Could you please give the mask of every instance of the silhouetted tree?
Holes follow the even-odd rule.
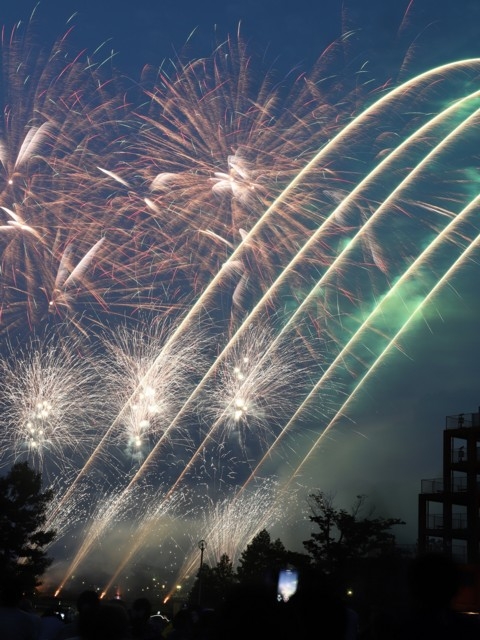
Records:
[[[236,575],[240,583],[266,581],[264,582],[276,583],[279,570],[288,565],[293,565],[299,569],[306,566],[310,563],[309,557],[305,554],[294,552],[287,550],[279,538],[273,541],[267,530],[263,529],[255,536],[245,550],[241,553]]]
[[[211,568],[208,564],[204,563],[198,573],[192,588],[188,596],[188,602],[189,606],[196,606],[200,603],[202,607],[217,608],[222,602],[227,592],[237,581],[235,575],[232,562],[227,554],[223,554],[217,564]],[[200,588],[200,577],[201,579],[201,603],[199,590]]]
[[[362,517],[367,497],[359,494],[349,513],[343,509],[336,509],[331,496],[320,491],[309,496],[309,503],[312,513],[309,517],[310,521],[318,526],[319,531],[311,533],[311,538],[302,543],[310,555],[314,566],[328,575],[335,576],[339,583],[351,582],[359,573],[367,575],[367,567],[377,567],[379,558],[383,560],[398,555],[395,536],[390,530],[394,526],[406,524],[402,520],[395,518],[372,517],[374,509],[370,509],[367,517]]]
[[[0,593],[4,593],[14,585],[25,593],[32,593],[37,585],[41,584],[40,578],[53,561],[46,554],[44,547],[54,539],[56,533],[52,530],[46,531],[42,529],[47,519],[46,512],[53,495],[51,490],[42,491],[41,474],[30,468],[27,462],[20,462],[13,465],[8,473],[0,479]]]

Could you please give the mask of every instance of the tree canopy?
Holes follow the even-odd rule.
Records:
[[[268,585],[272,588],[275,588],[280,569],[293,566],[299,569],[305,568],[310,565],[310,557],[306,554],[295,552],[287,550],[279,538],[272,540],[268,531],[264,528],[254,537],[241,554],[238,565],[235,572],[231,559],[226,554],[222,555],[216,566],[212,567],[205,563],[197,574],[197,578],[189,594],[189,604],[202,604],[206,606],[216,607],[221,604],[228,592],[237,585],[258,584]]]
[[[189,601],[193,604],[198,603],[200,594],[203,603],[215,607],[221,602],[227,591],[236,585],[259,583],[274,585],[281,568],[295,567],[301,575],[314,570],[328,577],[332,588],[344,590],[346,584],[358,583],[359,575],[367,580],[385,570],[394,573],[401,554],[396,544],[396,539],[391,530],[394,526],[406,524],[399,518],[373,517],[374,507],[367,509],[366,495],[358,495],[350,510],[336,508],[332,498],[321,490],[308,496],[311,513],[308,519],[319,529],[311,533],[311,537],[302,543],[307,553],[301,553],[288,550],[279,538],[273,540],[266,529],[261,530],[250,542],[240,556],[236,571],[228,555],[223,555],[214,568],[204,564],[198,575],[190,594]]]
[[[197,578],[188,596],[188,601],[190,606],[203,606],[216,608],[223,601],[226,594],[237,581],[232,562],[227,554],[223,554],[215,567],[211,567],[205,562],[198,571]]]
[[[24,593],[30,593],[41,583],[40,579],[53,560],[47,556],[45,548],[55,538],[55,530],[43,530],[47,520],[47,510],[53,495],[53,490],[42,490],[41,474],[32,469],[27,462],[20,462],[13,465],[8,473],[0,478],[0,593],[3,594],[15,588]]]
[[[367,565],[370,571],[377,567],[379,557],[385,565],[386,558],[391,559],[398,555],[395,535],[390,531],[394,526],[406,524],[401,519],[395,518],[373,517],[374,508],[370,508],[365,516],[366,496],[358,495],[350,510],[336,508],[332,497],[321,491],[309,495],[311,514],[308,519],[320,529],[311,533],[311,538],[302,543],[312,559],[313,565],[328,575],[333,576],[338,583],[344,585],[361,572],[365,576]]]

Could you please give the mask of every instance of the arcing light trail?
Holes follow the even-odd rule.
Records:
[[[239,337],[259,311],[261,304],[271,296],[273,291],[288,274],[289,270],[293,267],[324,230],[327,222],[332,220],[341,208],[347,205],[357,192],[392,161],[398,157],[400,150],[405,148],[418,137],[427,133],[429,128],[440,124],[442,120],[467,104],[467,102],[478,96],[478,91],[452,105],[436,116],[406,140],[369,174],[345,199],[342,203],[318,229],[301,249],[295,258],[282,272],[278,278],[244,322],[225,348],[220,357],[214,364],[204,378],[200,386],[205,383],[206,379],[218,365],[220,358],[224,357],[233,343]],[[445,137],[441,141],[408,175],[380,206],[377,210],[365,223],[353,241],[339,254],[320,281],[305,299],[290,319],[287,325],[291,323],[316,294],[317,288],[323,284],[324,278],[332,272],[346,256],[352,247],[355,240],[361,238],[370,225],[374,223],[379,215],[386,210],[394,197],[401,189],[405,189],[417,176],[424,167],[454,139],[458,136],[460,131],[469,125],[471,120],[477,113],[470,116]],[[307,398],[298,408],[266,455],[270,455],[275,445],[283,436],[304,409],[307,403],[321,387],[335,369],[334,365],[341,361],[350,348],[361,336],[360,329],[369,328],[370,316],[343,348],[316,384]],[[177,479],[172,485],[165,498],[168,498],[185,476],[207,441],[213,437],[215,429],[218,425],[218,421],[213,426],[198,449]],[[423,79],[431,74],[444,73],[447,68],[457,67],[461,62],[441,67],[412,80],[393,91],[393,93],[408,86],[415,89],[415,82],[419,78]],[[411,266],[390,291],[395,291],[397,287],[413,271]],[[127,558],[115,573],[116,578],[135,550],[130,548]],[[314,167],[321,157],[322,150],[302,173]],[[382,105],[392,94],[388,94],[382,98],[367,111],[374,110],[379,101]],[[247,482],[251,480],[256,471],[265,459],[265,456],[257,466]],[[281,197],[282,199],[293,185],[290,185]],[[373,313],[381,311],[380,304]],[[438,237],[438,241],[443,238],[444,231]],[[351,126],[359,125],[356,119]],[[471,65],[473,61],[466,61],[467,66]],[[430,252],[423,254],[425,260]],[[200,391],[197,387],[193,395]],[[433,242],[431,250],[437,245]],[[297,185],[301,176],[297,176]],[[359,117],[360,121],[366,112]],[[391,294],[387,291],[386,298]],[[150,454],[155,454],[155,448]],[[236,255],[240,248],[233,254]],[[132,482],[137,480],[137,475]],[[140,468],[139,474],[143,473]]]
[[[60,510],[71,497],[81,479],[85,476],[108,442],[110,437],[122,418],[138,398],[139,390],[144,389],[149,386],[153,379],[160,376],[154,372],[160,367],[163,386],[175,375],[177,379],[176,384],[180,384],[182,378],[185,385],[187,363],[195,363],[196,352],[201,350],[204,337],[200,332],[184,340],[181,347],[176,348],[173,352],[169,349],[171,342],[168,338],[168,334],[158,354],[156,350],[151,366],[147,366],[145,373],[141,375],[136,363],[137,370],[134,374],[134,380],[140,378],[121,410],[100,439],[86,462],[49,516],[49,524],[53,523]],[[162,435],[162,440],[168,437],[168,429]],[[100,527],[99,523],[93,523],[96,530]],[[128,496],[130,485],[125,491],[125,496]],[[144,349],[146,337],[143,334]],[[117,329],[117,340],[120,331]]]
[[[363,119],[373,112],[389,99],[393,99],[397,92],[404,92],[407,87],[415,87],[416,82],[429,77],[438,73],[444,73],[447,67],[442,67],[431,72],[414,79],[394,90],[382,98],[344,129],[338,136],[338,140],[347,135],[350,127],[360,126]],[[221,270],[213,279],[205,291],[194,306],[189,312],[184,320],[173,334],[171,340],[177,339],[192,320],[192,315],[206,303],[209,294],[220,280],[222,272]],[[284,198],[290,190],[300,183],[304,174],[316,166],[323,156],[328,150],[328,148],[334,145],[335,140],[332,140],[304,169],[281,195],[280,200]],[[300,260],[300,258],[310,245],[314,243],[323,229],[323,224],[312,236],[302,248],[289,266],[284,270],[275,284],[267,293],[268,298],[271,294],[272,290],[286,275],[290,268]],[[232,338],[222,354],[224,356],[233,342],[248,325],[259,308],[258,304],[255,309]],[[126,491],[135,483],[140,476],[143,468],[147,465],[150,459],[163,440],[163,435],[138,472],[129,484]],[[186,406],[199,391],[210,373],[216,369],[218,362],[217,360],[207,373],[203,380],[187,401]],[[228,260],[233,260],[237,257],[241,250],[242,244],[248,242],[248,238],[253,235],[256,228],[255,226],[240,245],[233,253]],[[191,463],[189,463],[167,494],[171,496],[171,493],[183,478],[190,467]],[[257,224],[259,226],[264,221],[266,216],[273,212],[278,201],[276,201],[266,212]],[[167,431],[173,427],[177,419],[176,418],[168,427]],[[395,153],[392,153],[390,158],[395,157]],[[332,266],[341,258],[339,256]],[[370,222],[376,217],[372,216]],[[202,449],[202,444],[198,451]],[[211,436],[212,431],[208,432]],[[331,217],[326,219],[331,220]],[[348,197],[345,202],[349,200]]]
[[[455,244],[454,236],[462,237],[461,227],[470,213],[478,214],[479,194],[466,207],[455,216],[398,278],[339,352],[285,425],[275,440],[257,464],[236,494],[232,498],[232,504],[240,497],[285,436],[325,383],[334,373],[337,367],[342,367],[345,358],[352,355],[352,348],[361,341],[365,333],[372,333],[384,337],[388,342],[371,364],[365,364],[366,371],[348,393],[346,401],[335,411],[335,415],[329,420],[319,436],[293,472],[274,497],[274,503],[281,499],[315,450],[323,440],[347,407],[352,402],[360,388],[376,369],[385,356],[394,346],[398,348],[398,339],[404,332],[418,313],[468,257],[479,242],[480,236],[473,238],[464,238],[469,244],[435,283],[430,290],[416,305],[414,309],[410,311],[393,337],[388,338],[383,332],[374,328],[373,322],[377,316],[391,318],[392,314],[385,307],[396,302],[396,297],[402,298],[402,288],[418,274],[421,268],[429,264],[436,251],[440,251],[445,243]],[[478,116],[480,112],[475,112],[429,153],[423,163],[428,162],[447,145],[450,137],[458,135],[459,131],[470,124],[471,117]],[[181,582],[191,569],[190,563],[185,563],[176,582]],[[314,288],[311,293],[298,308],[297,314],[314,293]],[[421,169],[421,162],[408,177],[408,181],[416,171]],[[406,178],[399,187],[405,187]],[[119,571],[114,576],[118,577]]]
[[[392,347],[397,347],[397,341],[406,330],[422,308],[430,301],[440,288],[446,285],[450,279],[469,257],[469,254],[480,246],[480,235],[478,235],[455,261],[424,298],[411,313],[400,328],[381,352],[356,385],[347,399],[339,409],[304,457],[296,469],[288,484],[295,478],[306,463],[316,448],[334,425],[337,420],[342,416],[344,410],[353,400],[365,382],[375,371]],[[480,200],[480,196],[477,196],[471,206],[478,205]],[[314,388],[312,392],[317,391]]]
[[[366,124],[369,118],[374,116],[384,105],[418,84],[459,65],[461,63],[451,63],[417,77],[392,90],[370,106],[328,142],[297,175],[287,187],[258,220],[229,257],[223,267],[213,278],[164,345],[166,350],[190,328],[196,316],[200,315],[217,287],[221,284],[230,264],[241,257],[245,248],[285,198],[301,184],[304,177],[318,165],[334,149]],[[318,239],[330,217],[323,223],[300,250],[297,255],[279,277],[263,298],[229,341],[219,358],[212,364],[200,383],[193,391],[183,407],[167,428],[126,488],[126,493],[135,484],[156,454],[168,434],[176,425],[190,404],[199,394],[207,380],[217,368],[220,360],[226,356],[234,343],[243,333],[260,310],[262,301],[267,300],[308,250]],[[109,436],[135,396],[134,392],[98,444],[91,456],[58,504],[56,511],[50,516],[53,518],[66,501],[71,498],[77,484],[87,472],[102,449]],[[184,470],[174,486],[185,476],[186,470]],[[157,364],[156,360],[152,365],[152,370]],[[145,378],[149,375],[150,371],[146,371]]]
[[[74,559],[68,567],[67,576],[71,576],[88,553],[93,545],[97,542],[114,517],[118,518],[121,511],[125,512],[134,500],[142,500],[142,496],[134,496],[131,491],[121,490],[116,496],[112,496],[107,505],[101,505],[100,511],[92,518],[93,523],[89,530],[88,535],[85,535]],[[157,523],[168,515],[174,517],[181,499],[181,495],[176,495],[167,503],[163,498],[163,487],[159,488],[157,494],[149,497],[150,507],[140,519],[141,530],[140,535],[136,540],[140,539],[140,544],[145,542],[152,529],[152,521]],[[65,580],[58,587],[54,595],[57,597],[65,586]]]
[[[284,484],[278,494],[277,499],[281,498],[287,492],[289,487],[301,471],[319,445],[326,436],[328,432],[342,416],[347,406],[351,404],[364,384],[376,370],[393,347],[397,348],[397,341],[415,319],[421,310],[438,292],[444,286],[449,283],[450,279],[469,257],[472,252],[480,246],[480,235],[477,235],[450,266],[425,297],[420,301],[388,343],[378,355],[374,361],[355,385],[350,394],[328,423],[325,428],[303,457],[288,480]],[[467,207],[471,208],[477,206],[480,200],[479,195]],[[264,457],[259,463],[254,471],[258,471],[265,459]],[[306,401],[312,398],[317,389],[314,388]],[[249,477],[247,483],[253,478]]]
[[[422,253],[405,271],[352,336],[328,367],[324,374],[312,388],[309,394],[299,406],[270,448],[258,463],[243,485],[242,490],[251,482],[263,464],[270,455],[280,440],[287,434],[288,430],[305,409],[308,403],[312,400],[334,368],[350,352],[350,348],[362,339],[364,330],[379,334],[372,327],[372,320],[378,315],[384,315],[384,305],[390,302],[393,296],[402,294],[401,287],[418,272],[423,265],[428,263],[436,249],[442,248],[442,243],[448,242],[455,232],[455,227],[462,225],[463,219],[479,204],[480,196],[476,196],[435,238]],[[375,359],[366,369],[359,382],[355,385],[345,401],[325,427],[313,446],[304,458],[291,478],[293,480],[310,456],[312,452],[324,438],[337,420],[341,417],[346,406],[350,404],[365,381],[376,369],[384,357],[394,345],[398,349],[397,341],[419,312],[465,261],[479,242],[480,236],[469,240],[469,245],[438,280],[432,288],[407,316],[393,337],[387,338],[388,342]]]
[[[345,410],[353,401],[362,387],[375,371],[393,347],[398,348],[398,340],[418,315],[422,308],[426,306],[442,287],[449,283],[450,279],[469,257],[474,250],[480,246],[480,235],[476,236],[448,268],[431,289],[409,314],[400,327],[383,348],[352,389],[344,403],[337,409],[334,416],[330,419],[321,433],[303,456],[298,465],[278,490],[265,514],[265,522],[268,518],[270,510],[275,509],[278,502],[285,499],[289,494],[289,489],[292,483],[297,477],[314,452],[336,423],[343,415]],[[480,196],[476,196],[472,202],[450,223],[422,254],[405,272],[367,319],[352,338],[350,342],[360,337],[358,333],[369,326],[371,317],[382,311],[381,307],[385,300],[391,296],[402,283],[410,278],[423,262],[428,261],[430,255],[447,236],[454,233],[456,225],[461,217],[467,214],[479,204]],[[236,500],[239,499],[249,484],[256,476],[263,464],[301,412],[305,409],[304,405],[313,399],[322,383],[321,378],[286,425],[279,436],[256,466],[243,485],[232,498],[232,510]],[[180,583],[193,568],[193,560],[185,562],[178,575],[176,583]],[[343,356],[341,351],[335,360]],[[172,589],[167,598],[173,595]],[[349,346],[347,343],[344,350]],[[205,537],[209,538],[206,532]]]
[[[480,58],[464,61],[450,63],[419,75],[392,90],[369,107],[342,130],[320,151],[313,158],[270,206],[242,240],[190,309],[168,340],[165,346],[166,350],[173,343],[181,338],[183,333],[194,322],[196,314],[200,315],[209,299],[213,294],[216,287],[220,285],[230,263],[240,258],[244,249],[266,222],[269,216],[274,214],[276,209],[287,196],[301,183],[302,179],[322,161],[324,157],[349,135],[353,135],[356,129],[360,129],[370,117],[386,103],[405,93],[409,89],[419,89],[417,84],[434,79],[437,75],[441,78],[447,71],[458,68],[463,69],[475,64],[480,64]],[[228,353],[232,345],[246,330],[261,309],[262,303],[268,300],[294,267],[324,231],[327,223],[333,219],[330,215],[325,221],[312,235],[288,266],[284,268],[277,279],[234,334],[218,358],[209,369],[198,386],[193,391],[179,414],[169,426],[167,432],[173,427],[184,410],[200,391],[208,378],[216,369],[218,364]],[[147,458],[141,467],[147,466],[161,440]],[[141,473],[141,469],[132,481],[136,480]],[[334,213],[340,211],[339,206]],[[154,362],[152,368],[158,363]]]

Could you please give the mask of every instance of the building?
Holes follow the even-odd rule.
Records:
[[[461,564],[478,565],[480,558],[480,519],[479,515],[480,499],[480,408],[479,413],[461,414],[446,417],[446,425],[443,437],[443,474],[441,478],[421,481],[421,491],[418,504],[418,549],[419,553],[437,550],[449,554]]]

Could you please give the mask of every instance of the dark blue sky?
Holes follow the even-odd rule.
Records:
[[[75,31],[70,40],[78,49],[93,48],[106,41],[116,53],[117,66],[125,73],[135,77],[145,63],[156,65],[181,50],[192,32],[196,33],[189,46],[189,55],[196,57],[210,54],[214,41],[214,28],[221,34],[233,33],[241,22],[244,36],[257,52],[269,51],[269,58],[277,60],[276,65],[285,72],[295,65],[308,66],[342,30],[342,21],[361,30],[366,55],[379,54],[371,62],[375,64],[396,63],[394,41],[402,18],[408,8],[409,37],[419,40],[421,62],[427,64],[443,56],[456,58],[475,54],[480,7],[476,0],[462,0],[452,3],[433,0],[418,0],[409,7],[406,1],[386,2],[382,0],[326,0],[315,2],[308,0],[240,0],[233,2],[206,1],[202,2],[167,0],[144,0],[111,2],[106,0],[44,0],[37,5],[31,0],[18,0],[3,5],[0,14],[1,24],[11,25],[20,19],[27,20],[36,5],[39,37],[47,42],[63,32],[67,20],[74,14]]]

